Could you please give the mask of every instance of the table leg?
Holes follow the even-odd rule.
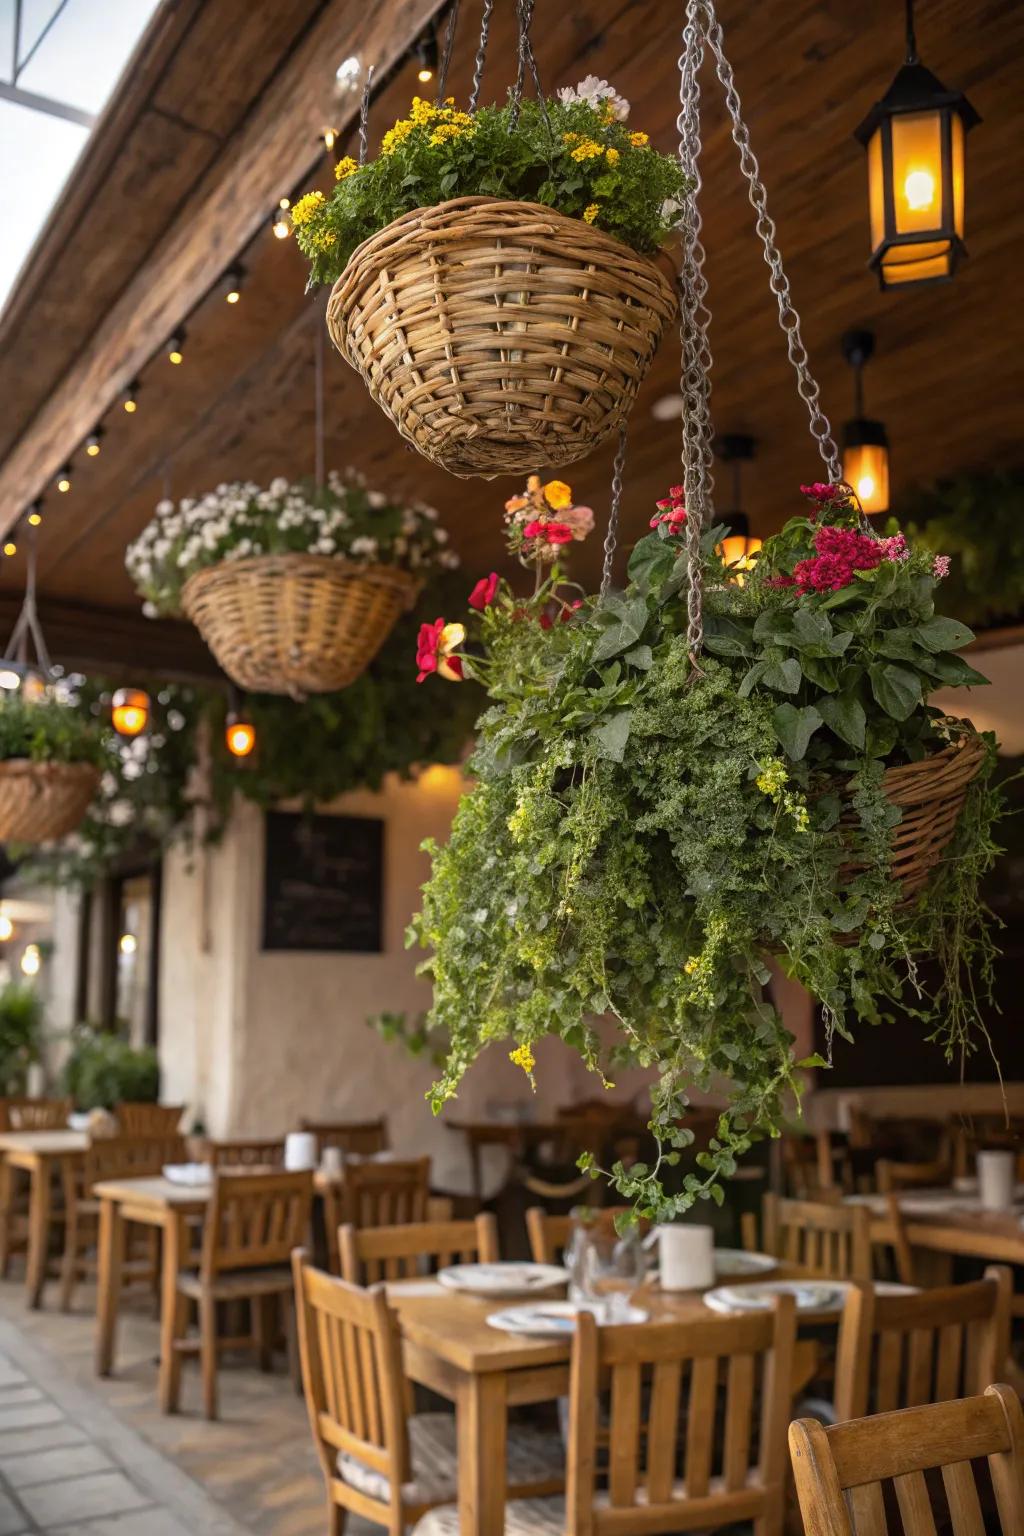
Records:
[[[503,1536],[506,1496],[507,1391],[505,1374],[499,1372],[468,1376],[460,1388],[457,1406],[459,1536]]]
[[[14,1184],[13,1173],[4,1154],[0,1153],[0,1278],[6,1279],[9,1267],[13,1192]]]
[[[47,1270],[51,1207],[50,1164],[45,1157],[37,1157],[33,1162],[31,1173],[28,1243],[26,1266],[26,1284],[27,1302],[30,1308],[38,1309],[41,1305]]]
[[[177,1410],[180,1389],[181,1355],[175,1348],[175,1340],[183,1335],[187,1300],[178,1290],[177,1281],[179,1272],[188,1253],[187,1229],[179,1212],[169,1208],[164,1221],[161,1302],[161,1337],[159,1399],[161,1411],[168,1414]]]
[[[99,1222],[98,1255],[96,1373],[101,1376],[109,1376],[113,1369],[116,1324],[120,1298],[125,1244],[125,1228],[118,1201],[104,1198],[101,1202]]]

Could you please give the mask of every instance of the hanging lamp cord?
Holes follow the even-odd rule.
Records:
[[[915,64],[919,62],[916,39],[914,12],[914,0],[905,0],[905,26],[906,48],[906,63]]]

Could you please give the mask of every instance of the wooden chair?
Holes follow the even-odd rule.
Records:
[[[178,1134],[185,1106],[171,1106],[152,1103],[124,1101],[116,1105],[114,1113],[122,1136],[153,1137],[172,1137]]]
[[[284,1158],[284,1141],[275,1139],[244,1138],[240,1139],[218,1140],[209,1142],[209,1159],[214,1169],[224,1169],[245,1167],[260,1168],[283,1168]]]
[[[448,1413],[407,1414],[397,1319],[388,1307],[383,1286],[365,1290],[313,1268],[302,1251],[294,1253],[293,1262],[302,1378],[312,1433],[327,1488],[329,1536],[341,1536],[348,1511],[383,1527],[396,1536],[430,1509],[455,1497],[458,1476],[454,1417]],[[523,1496],[552,1494],[564,1486],[564,1454],[560,1439],[527,1426],[508,1427],[507,1473],[510,1490]]]
[[[841,1420],[951,1399],[980,1390],[1003,1373],[1009,1351],[1012,1274],[1006,1266],[989,1266],[982,1281],[903,1295],[879,1294],[872,1285],[854,1284],[847,1295],[839,1332],[835,1383],[836,1418]]]
[[[993,1527],[984,1521],[971,1460],[986,1457],[1000,1525],[1007,1536],[1018,1536],[1024,1528],[1024,1418],[1018,1396],[1006,1385],[990,1385],[981,1396],[895,1411],[825,1427],[815,1420],[801,1419],[790,1426],[789,1443],[805,1536],[887,1536],[888,1526],[883,1485],[891,1479],[905,1536],[935,1536],[936,1527],[925,1474],[940,1470],[953,1536],[982,1536]]]
[[[26,1251],[28,1242],[30,1183],[28,1174],[7,1165],[6,1160],[0,1159],[0,1278],[7,1278],[12,1255]],[[0,1131],[31,1131],[64,1130],[73,1107],[71,1098],[55,1099],[14,1096],[0,1099]],[[62,1222],[64,1213],[58,1192],[52,1215],[53,1222]]]
[[[69,1098],[24,1098],[7,1098],[3,1103],[7,1130],[32,1132],[67,1129],[68,1119],[73,1110],[73,1101]]]
[[[431,1158],[425,1157],[406,1161],[370,1162],[351,1162],[346,1164],[339,1180],[326,1186],[323,1191],[324,1216],[330,1265],[333,1272],[338,1274],[340,1267],[337,1236],[340,1226],[348,1224],[361,1229],[424,1222],[429,1216]]]
[[[319,1157],[326,1147],[338,1148],[346,1155],[370,1156],[388,1149],[389,1139],[386,1119],[382,1117],[373,1120],[344,1122],[318,1122],[303,1118],[300,1129],[316,1135]]]
[[[92,1140],[81,1164],[64,1163],[65,1236],[61,1275],[61,1310],[70,1312],[78,1281],[96,1272],[100,1202],[91,1194],[95,1185],[105,1180],[159,1175],[165,1164],[185,1161],[184,1139],[177,1135],[151,1136],[123,1135]],[[141,1228],[147,1251],[145,1260],[140,1264],[130,1258],[124,1267],[125,1279],[142,1279],[155,1286],[158,1276],[159,1234],[154,1227]]]
[[[180,1355],[200,1354],[204,1410],[207,1419],[217,1418],[217,1355],[225,1349],[248,1348],[258,1351],[260,1368],[268,1371],[272,1366],[275,1304],[278,1298],[289,1299],[292,1291],[291,1252],[308,1241],[313,1190],[312,1176],[309,1172],[217,1173],[203,1232],[203,1244],[198,1273],[184,1272],[178,1276],[178,1302],[173,1323],[176,1363],[171,1375],[169,1411],[176,1411],[180,1394]],[[218,1336],[217,1302],[249,1301],[252,1318],[252,1334],[233,1338]],[[198,1303],[199,1339],[187,1338],[187,1301]],[[285,1327],[293,1369],[298,1374],[290,1306],[284,1305]]]
[[[574,1224],[583,1220],[588,1224],[597,1226],[613,1223],[616,1215],[629,1209],[625,1206],[595,1208],[587,1207],[579,1214],[575,1211],[562,1214],[552,1214],[542,1207],[531,1207],[526,1212],[525,1218],[532,1260],[537,1263],[560,1264],[564,1261],[564,1252],[572,1236]]]
[[[438,1269],[454,1263],[497,1262],[500,1257],[497,1224],[494,1214],[482,1213],[472,1220],[412,1223],[363,1229],[344,1223],[338,1233],[341,1276],[351,1284],[367,1285],[382,1281],[412,1278],[424,1273],[427,1263]]]
[[[824,1277],[871,1281],[872,1265],[869,1214],[865,1206],[826,1202],[783,1199],[771,1194],[764,1194],[762,1206],[762,1249],[784,1262],[802,1266],[812,1274]],[[750,1252],[758,1249],[755,1214],[747,1211],[741,1219],[743,1244]]]
[[[778,1297],[773,1312],[601,1329],[588,1312],[577,1316],[570,1377],[569,1436],[565,1499],[512,1500],[506,1507],[505,1536],[656,1536],[660,1533],[705,1530],[751,1522],[758,1536],[779,1536],[782,1530],[787,1467],[785,1437],[792,1396],[795,1315],[792,1297]],[[416,1536],[452,1536],[457,1529],[457,1509],[449,1507],[432,1510],[417,1528]],[[607,1489],[598,1490],[599,1443],[604,1438],[602,1385],[609,1384],[607,1431],[608,1455]]]
[[[944,1160],[935,1160],[912,1162],[880,1158],[876,1165],[877,1190],[881,1193],[888,1194],[911,1188],[933,1188],[950,1186],[953,1178],[952,1164]]]

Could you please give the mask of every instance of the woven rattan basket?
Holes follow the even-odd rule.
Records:
[[[901,883],[904,901],[909,901],[922,889],[952,838],[969,786],[981,768],[986,754],[985,744],[975,735],[960,738],[941,751],[918,762],[887,769],[882,782],[887,797],[902,810],[902,819],[892,832],[893,863],[891,877]],[[856,814],[848,811],[843,820],[853,823]]]
[[[37,844],[65,837],[79,825],[96,791],[99,780],[99,770],[92,764],[81,762],[47,762],[24,759],[10,759],[0,763],[0,841]]]
[[[357,248],[335,286],[326,313],[331,338],[399,430],[423,455],[458,476],[490,476],[565,465],[585,456],[627,416],[675,305],[674,291],[654,262],[586,223],[533,204],[469,196],[405,214]]]
[[[393,566],[367,565],[331,556],[294,553],[262,556],[222,563],[194,573],[183,587],[182,606],[230,679],[249,691],[299,696],[338,690],[351,684],[367,668],[402,612],[414,602],[420,587],[414,576]]]

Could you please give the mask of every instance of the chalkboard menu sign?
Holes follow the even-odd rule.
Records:
[[[286,951],[382,952],[382,883],[384,822],[377,818],[268,812],[266,816],[263,950]]]

